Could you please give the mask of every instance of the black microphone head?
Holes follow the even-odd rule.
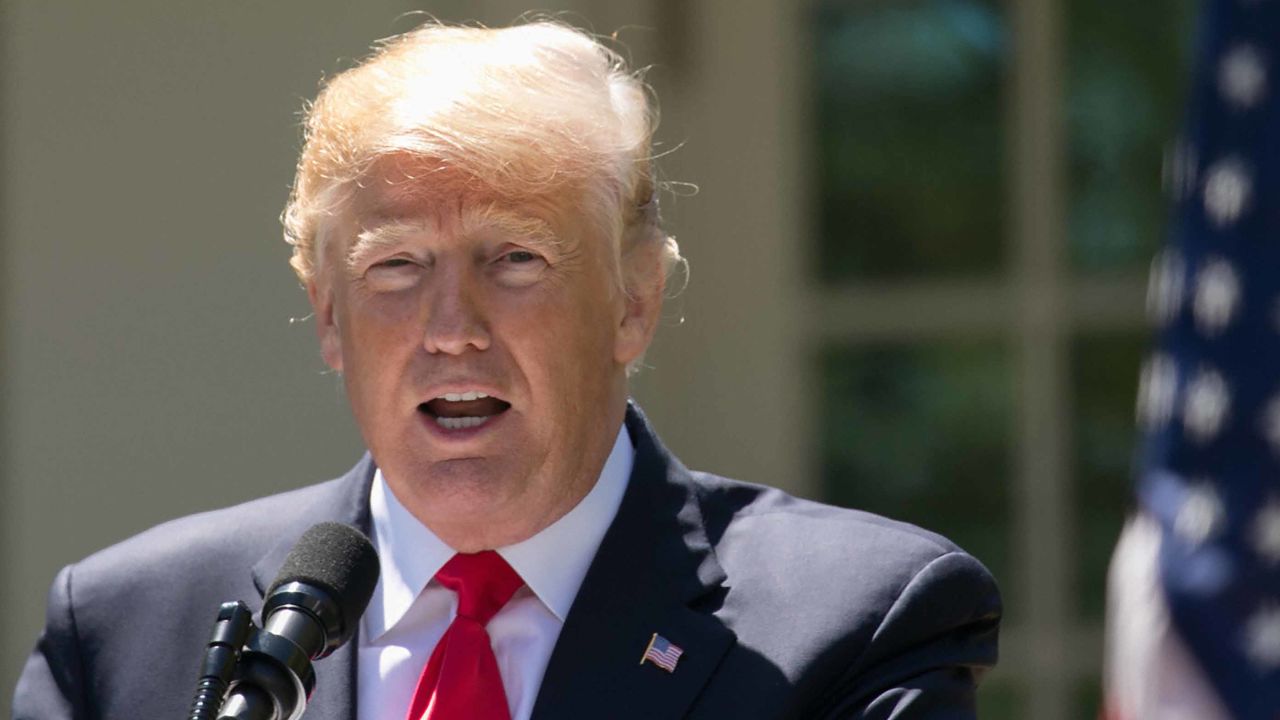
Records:
[[[266,615],[273,606],[272,597],[280,587],[294,583],[303,583],[324,591],[335,605],[338,627],[326,627],[330,651],[350,639],[372,595],[380,573],[379,559],[371,543],[365,535],[351,526],[335,522],[323,522],[310,527],[293,547],[267,593]]]

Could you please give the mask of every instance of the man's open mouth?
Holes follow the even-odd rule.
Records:
[[[433,419],[440,427],[450,430],[458,430],[478,427],[511,407],[510,403],[477,391],[469,391],[461,393],[449,393],[420,404],[418,410]]]

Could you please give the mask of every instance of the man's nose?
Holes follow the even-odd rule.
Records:
[[[463,274],[452,274],[446,277],[437,277],[428,301],[424,337],[424,347],[429,353],[457,355],[472,350],[482,351],[489,347],[491,338],[487,321],[480,305],[474,281]]]

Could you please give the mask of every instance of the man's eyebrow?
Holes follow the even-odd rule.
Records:
[[[520,242],[540,250],[564,250],[565,240],[556,233],[551,222],[530,213],[486,204],[467,211],[463,219],[463,232],[481,232],[487,229],[493,229],[519,238]],[[401,245],[408,239],[430,231],[429,223],[422,221],[391,220],[367,227],[358,233],[345,254],[345,263],[349,271],[357,271],[362,261],[371,255]]]
[[[426,223],[395,221],[366,228],[359,232],[346,253],[345,261],[349,270],[356,270],[361,259],[379,251],[402,244],[406,238],[423,233],[427,230]]]
[[[479,207],[468,215],[465,223],[469,231],[489,228],[496,229],[519,238],[524,243],[538,249],[558,249],[563,247],[564,239],[559,236],[550,222],[536,215],[494,205]]]

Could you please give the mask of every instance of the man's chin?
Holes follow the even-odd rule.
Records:
[[[542,526],[529,503],[513,499],[509,494],[511,488],[499,488],[492,481],[477,480],[459,482],[442,491],[420,494],[414,506],[406,506],[414,516],[444,542],[458,552],[474,552],[502,547],[519,542],[535,534]]]
[[[403,486],[416,497],[427,498],[440,503],[449,502],[454,498],[479,498],[497,496],[509,493],[519,476],[509,458],[503,456],[456,453],[434,453],[430,459],[420,459],[380,466],[389,481]]]
[[[517,505],[526,473],[515,468],[508,457],[483,456],[473,457],[463,456],[418,463],[393,464],[383,468],[384,477],[403,505],[419,518],[447,514],[454,517],[469,516],[483,519],[498,517],[502,508]]]

